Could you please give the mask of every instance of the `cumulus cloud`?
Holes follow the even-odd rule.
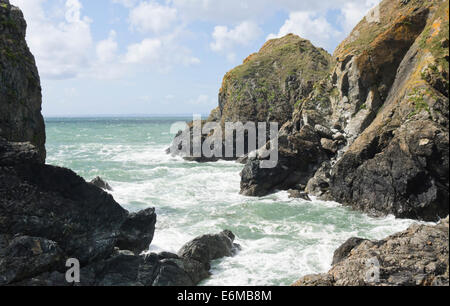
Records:
[[[117,56],[118,44],[116,40],[116,33],[113,29],[109,34],[108,38],[97,43],[96,49],[96,53],[98,58],[100,62],[109,62],[113,61],[116,57]]]
[[[318,47],[323,47],[330,50],[334,47],[333,43],[336,41],[336,37],[342,36],[342,33],[338,31],[327,21],[325,17],[316,13],[308,12],[292,12],[284,24],[280,29],[278,34],[269,34],[268,39],[278,38],[286,35],[290,33],[296,34],[303,38],[311,40],[312,43]]]
[[[130,64],[143,64],[155,66],[161,71],[164,72],[170,71],[174,65],[180,64],[186,66],[198,64],[200,60],[192,55],[190,50],[178,45],[173,41],[176,40],[176,35],[172,36],[168,36],[159,38],[147,38],[138,43],[133,44],[129,46],[123,62]]]
[[[212,34],[213,42],[209,45],[213,51],[222,53],[226,53],[227,57],[229,61],[235,61],[235,54],[231,51],[237,46],[243,46],[247,45],[262,35],[262,31],[256,23],[248,21],[244,21],[235,27],[230,29],[226,26],[216,26]]]
[[[367,1],[351,2],[345,3],[341,10],[342,14],[341,22],[344,30],[347,34],[352,30],[363,17],[367,14],[369,10],[377,5],[381,0],[365,0]]]
[[[152,1],[153,2],[142,2],[137,6],[131,9],[129,18],[131,26],[139,31],[143,33],[149,33],[147,32],[158,33],[170,29],[177,19],[177,11],[175,8],[164,6]]]
[[[89,51],[93,44],[90,25],[91,21],[88,17],[81,15],[82,5],[79,0],[69,0],[65,1],[64,12],[64,17],[60,20],[50,20],[43,9],[42,4],[46,1],[40,0],[31,1],[27,0],[13,0],[12,3],[21,7],[27,19],[28,25],[28,29],[27,40],[37,60],[39,70],[42,76],[48,78],[68,78],[76,76],[81,67],[86,66],[89,60]]]

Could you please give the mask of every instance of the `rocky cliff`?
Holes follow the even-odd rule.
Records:
[[[336,63],[330,74],[314,84],[312,92],[299,102],[291,119],[280,129],[280,161],[276,169],[260,169],[258,158],[249,159],[242,173],[241,189],[243,194],[255,196],[265,195],[277,189],[299,189],[320,197],[336,201],[375,215],[392,214],[401,217],[428,220],[436,220],[449,214],[448,191],[449,187],[448,166],[449,119],[448,96],[448,1],[416,1],[384,0],[359,23],[347,39],[336,49],[334,56]]]
[[[208,119],[202,123],[217,122],[221,124],[224,136],[225,132],[224,126],[226,122],[259,123],[277,122],[280,126],[291,119],[295,107],[313,91],[315,84],[327,76],[333,64],[333,59],[325,50],[314,46],[309,41],[292,34],[281,38],[270,40],[256,53],[252,54],[244,60],[243,64],[231,70],[224,76],[222,86],[219,93],[219,107],[213,110]],[[203,156],[199,158],[186,158],[201,162],[218,160],[215,158],[208,158]],[[244,154],[248,153],[247,138],[245,138],[245,147]],[[235,152],[232,158],[226,158],[234,160],[241,157]],[[192,126],[190,126],[190,133],[192,136]],[[221,157],[225,157],[224,151]],[[203,142],[207,135],[202,138]]]
[[[332,268],[327,274],[309,275],[304,277],[294,284],[294,286],[449,286],[449,222],[448,218],[435,226],[423,225],[414,225],[405,231],[391,236],[379,241],[371,241],[363,239],[352,238],[335,251]]]
[[[232,256],[237,250],[237,245],[233,243],[234,235],[227,230],[219,234],[200,237],[183,247],[179,255],[167,253],[155,254],[140,254],[147,251],[154,235],[156,220],[155,208],[151,208],[135,213],[131,213],[122,208],[105,189],[110,185],[98,179],[89,184],[71,170],[45,164],[45,129],[41,112],[41,92],[39,77],[33,57],[27,47],[25,40],[26,23],[21,12],[17,7],[11,6],[7,0],[0,0],[0,198],[0,285],[57,285],[140,286],[195,285],[209,276],[210,261],[225,256]],[[77,259],[80,265],[80,282],[73,284],[66,280],[67,263],[69,259]]]
[[[40,80],[34,58],[27,46],[25,39],[26,29],[26,24],[22,12],[17,8],[9,4],[9,0],[0,0],[0,136],[12,141],[20,142],[29,141],[38,148],[40,162],[44,162],[46,154],[45,147],[45,131],[44,122],[41,112],[42,97],[41,92]]]

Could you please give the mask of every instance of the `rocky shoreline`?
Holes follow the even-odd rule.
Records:
[[[248,57],[243,64],[226,75],[219,96],[219,108],[212,112],[209,121],[278,121],[283,124],[279,134],[280,160],[275,169],[260,169],[258,156],[240,159],[245,166],[242,172],[241,193],[250,196],[262,196],[278,190],[289,190],[292,197],[309,198],[308,194],[336,201],[373,215],[393,214],[398,217],[438,222],[449,214],[448,134],[448,1],[415,1],[385,0],[380,3],[380,20],[372,23],[365,18],[338,48],[333,56],[304,39],[291,35],[266,43],[259,52]],[[146,253],[153,239],[157,215],[153,207],[133,214],[125,210],[105,190],[111,187],[99,178],[89,183],[70,170],[45,164],[45,129],[41,113],[42,95],[36,64],[25,42],[26,23],[20,10],[5,0],[0,0],[0,202],[0,286],[69,285],[65,277],[67,259],[73,258],[79,261],[81,269],[80,285],[171,286],[194,286],[208,277],[212,260],[236,254],[240,247],[234,243],[234,234],[229,231],[199,237],[183,246],[178,253]],[[329,273],[304,277],[295,285],[449,285],[448,218],[436,226],[418,225],[380,241],[352,238],[336,251],[333,266]],[[203,162],[212,160],[199,158]]]

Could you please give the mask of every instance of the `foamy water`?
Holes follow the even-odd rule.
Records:
[[[235,257],[216,260],[212,266],[212,276],[201,284],[208,285],[289,285],[305,274],[326,272],[330,268],[334,250],[349,238],[356,236],[371,239],[380,239],[407,228],[413,221],[396,219],[391,216],[383,218],[372,218],[344,207],[337,203],[314,200],[310,202],[298,199],[289,199],[286,192],[281,192],[262,198],[252,198],[239,195],[240,172],[243,166],[232,162],[224,162],[200,164],[165,155],[165,150],[170,144],[172,137],[169,133],[171,124],[180,118],[93,118],[89,119],[47,119],[47,137],[48,163],[71,168],[87,180],[99,175],[109,182],[114,189],[112,193],[117,202],[130,211],[135,211],[149,207],[156,207],[158,218],[156,233],[149,251],[158,252],[164,250],[176,253],[183,244],[199,235],[218,232],[230,228],[236,235],[236,240],[243,248]]]

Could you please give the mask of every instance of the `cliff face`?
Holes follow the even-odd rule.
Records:
[[[44,122],[41,112],[42,97],[39,77],[34,58],[28,48],[25,40],[26,28],[26,24],[21,11],[17,8],[10,5],[8,0],[0,0],[0,136],[11,141],[22,142],[29,141],[38,148],[40,161],[44,163],[46,154],[45,147],[45,129]]]
[[[223,80],[223,84],[219,94],[219,115],[222,122],[248,122],[265,122],[274,121],[283,124],[291,118],[294,107],[301,99],[309,95],[315,83],[325,77],[330,71],[332,64],[332,58],[325,50],[314,47],[310,42],[295,35],[290,34],[282,38],[270,40],[257,52],[245,59],[243,64],[235,68],[226,74]]]
[[[360,22],[346,40],[335,50],[336,65],[329,76],[313,86],[315,90],[298,104],[292,119],[283,126],[280,132],[280,163],[276,169],[265,170],[258,167],[259,159],[250,159],[242,173],[241,192],[247,195],[264,195],[276,189],[304,189],[311,194],[352,206],[357,209],[378,215],[392,213],[399,217],[433,220],[447,216],[449,211],[448,198],[448,115],[448,1],[390,1],[386,0]]]
[[[229,71],[224,77],[222,86],[219,93],[219,107],[213,110],[206,122],[220,122],[223,130],[226,122],[240,122],[244,123],[251,122],[257,123],[262,122],[278,122],[280,126],[289,121],[292,117],[293,111],[314,89],[315,84],[328,75],[333,64],[333,59],[325,50],[314,46],[309,41],[292,34],[278,39],[269,40],[258,52],[251,55],[244,60],[243,64]],[[208,158],[203,156],[199,158],[185,158],[189,160],[193,160],[201,162],[216,161],[218,158]],[[228,159],[234,160],[241,157],[235,153],[233,157]],[[245,139],[245,154],[248,153],[247,146],[247,139]],[[191,126],[188,133],[193,134]],[[206,139],[205,135],[202,142]]]

